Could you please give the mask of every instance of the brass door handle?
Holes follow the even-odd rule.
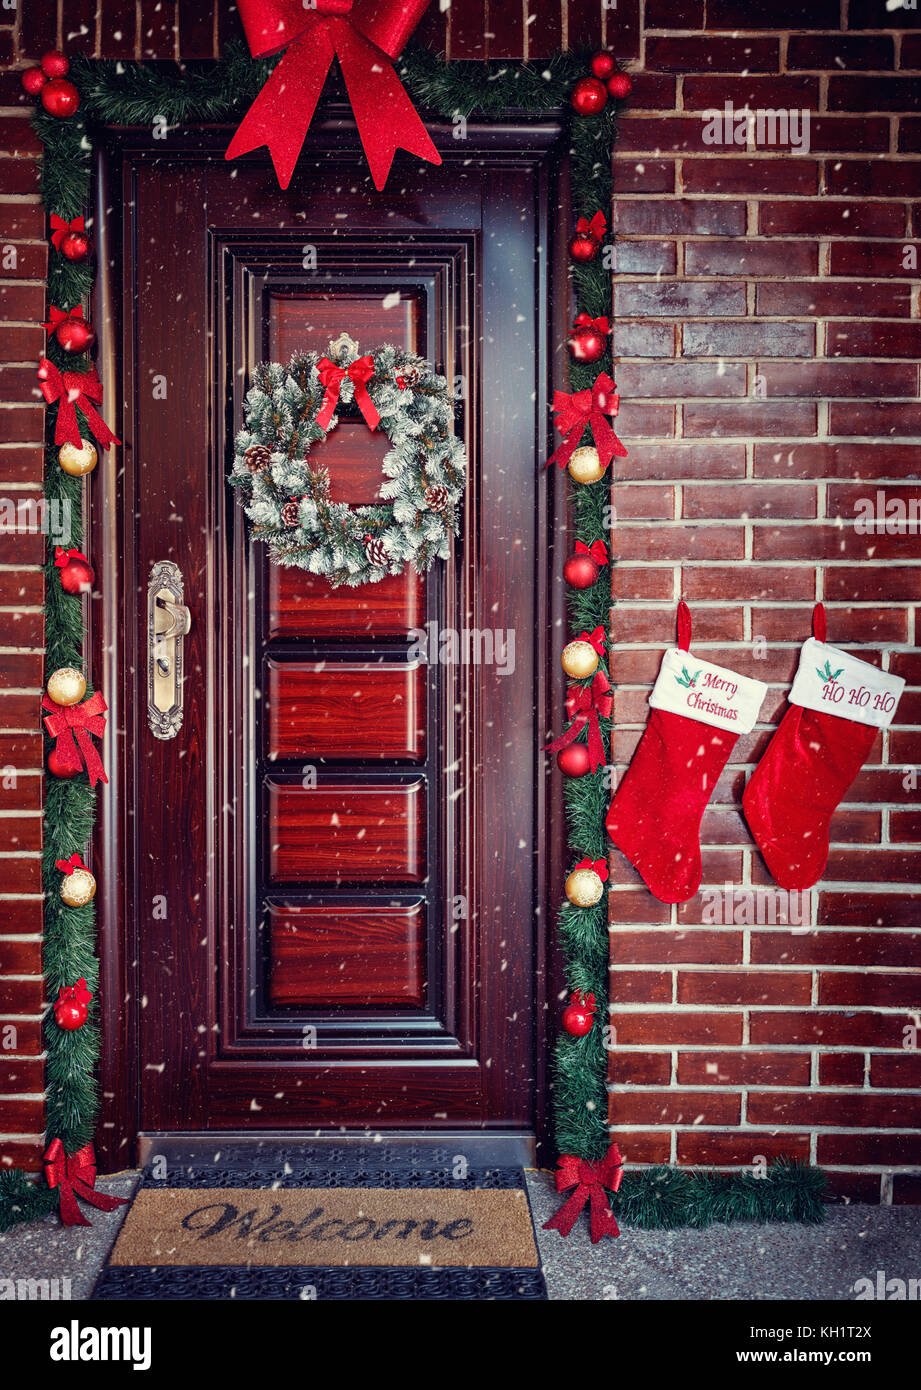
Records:
[[[156,599],[157,607],[165,611],[172,619],[169,627],[157,633],[158,641],[163,642],[176,637],[188,635],[191,629],[191,615],[188,607],[158,595]]]
[[[174,738],[182,726],[184,674],[183,668],[184,640],[191,630],[191,613],[183,601],[183,580],[180,569],[172,561],[156,562],[151,571],[148,587],[148,723],[155,737],[164,740]]]

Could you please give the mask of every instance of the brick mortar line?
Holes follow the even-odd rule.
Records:
[[[624,1001],[616,1004],[609,1002],[608,1013],[653,1013],[664,1016],[678,1014],[689,1018],[701,1013],[738,1014],[743,1010],[756,1012],[760,1015],[779,1013],[828,1013],[848,1017],[856,1013],[890,1018],[910,1016],[918,1013],[918,1006],[867,1004],[863,1005],[827,1004],[818,1005],[792,1002],[781,1004],[753,1004],[749,1003],[729,1004],[714,1001],[691,1004]],[[846,1048],[860,1050],[868,1044],[838,1044]],[[769,1049],[773,1044],[763,1044]],[[812,1043],[812,1047],[824,1045]]]
[[[783,1043],[731,1044],[717,1043],[713,1044],[638,1043],[634,1044],[618,1044],[613,1053],[643,1054],[649,1052],[663,1055],[672,1052],[683,1054],[709,1054],[714,1052],[743,1057],[758,1053],[781,1053],[791,1056],[803,1056],[814,1052],[818,1054],[855,1055],[865,1052],[881,1057],[906,1056],[906,1050],[900,1047],[890,1047],[862,1044],[795,1044]],[[876,1087],[880,1092],[888,1088]]]
[[[921,1094],[921,1087],[897,1088],[873,1088],[865,1090],[858,1086],[821,1085],[817,1088],[811,1085],[761,1085],[757,1083],[742,1082],[734,1084],[682,1083],[676,1085],[617,1082],[608,1083],[609,1093],[621,1095],[640,1095],[659,1094],[665,1091],[675,1095],[688,1094],[709,1096],[711,1093],[737,1095],[744,1092],[753,1092],[757,1094],[788,1093],[804,1098],[810,1098],[816,1089],[820,1089],[823,1096],[858,1096],[913,1097]]]
[[[702,962],[681,962],[643,963],[613,960],[609,968],[613,971],[621,969],[635,973],[659,973],[673,971],[680,973],[711,973],[736,975],[742,970],[749,974],[764,975],[776,975],[781,978],[793,974],[805,975],[816,970],[830,974],[835,973],[859,975],[876,974],[888,977],[921,977],[921,966],[897,965],[864,965],[806,962]],[[770,1005],[746,1002],[732,1007],[796,1007],[795,1004]],[[780,925],[773,928],[765,925],[764,931],[790,931],[787,927]],[[730,924],[723,930],[740,929],[743,924]],[[709,1005],[685,1004],[684,1007],[709,1007]],[[823,1002],[817,1001],[812,1007],[824,1008]],[[853,1007],[861,1010],[870,1005],[857,1004]],[[708,924],[702,924],[700,930],[708,930]],[[682,1001],[675,999],[674,1006],[682,1005]],[[744,924],[750,931],[755,924]],[[805,937],[807,933],[798,933]]]
[[[734,934],[744,929],[750,932],[792,934],[792,925],[783,923],[683,923],[679,924],[682,934],[712,932]],[[823,933],[850,933],[865,936],[867,932],[905,935],[915,939],[919,936],[918,927],[896,926],[870,926],[838,925],[827,923],[810,926],[808,932],[796,933],[804,938]],[[655,932],[674,936],[676,927],[669,923],[651,922],[645,924],[639,923],[609,924],[609,933],[615,941],[619,933],[627,934]],[[651,968],[667,969],[672,968],[680,969],[689,968],[685,963],[666,962],[663,966],[651,963]],[[815,962],[810,962],[798,967],[793,963],[783,968],[808,970]],[[764,966],[748,963],[753,970],[777,968],[776,964]],[[635,968],[630,962],[612,962],[610,969],[618,968],[622,964],[626,967]],[[862,971],[868,967],[851,965],[840,968]],[[716,968],[704,962],[696,962],[697,967]],[[918,971],[921,967],[897,967]],[[739,968],[741,963],[736,961],[734,968]]]
[[[757,1122],[730,1122],[699,1124],[682,1121],[617,1122],[613,1127],[616,1132],[631,1133],[651,1132],[658,1135],[674,1131],[683,1135],[696,1133],[717,1134],[732,1137],[755,1133],[778,1134],[809,1134],[819,1137],[837,1136],[850,1137],[921,1135],[921,1130],[875,1124],[861,1126],[821,1125],[808,1121],[779,1124],[772,1120]],[[917,1164],[905,1165],[906,1171],[917,1173]],[[859,1171],[866,1171],[864,1164],[854,1164]],[[887,1166],[883,1171],[891,1171]]]

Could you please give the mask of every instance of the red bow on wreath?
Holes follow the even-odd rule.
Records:
[[[602,211],[597,211],[590,220],[583,216],[579,217],[576,224],[576,235],[589,236],[600,242],[603,238],[607,229],[606,219]]]
[[[50,218],[52,246],[57,250],[61,250],[61,243],[69,231],[85,233],[85,221],[83,215],[68,221],[53,213]]]
[[[605,633],[603,628],[599,624],[590,634],[583,630],[575,640],[591,645],[598,655],[601,656],[605,654]]]
[[[611,718],[613,706],[610,683],[604,672],[599,669],[590,685],[571,685],[566,700],[567,713],[572,722],[567,731],[546,747],[546,751],[557,752],[575,742],[582,729],[588,724],[589,770],[594,773],[605,761],[605,750],[598,717]]]
[[[316,422],[320,428],[327,430],[338,403],[342,381],[347,377],[353,382],[356,402],[370,430],[374,431],[381,420],[367,390],[367,384],[374,376],[374,360],[370,354],[357,359],[347,368],[340,367],[326,357],[321,358],[317,365],[321,382],[325,389],[325,396]]]
[[[575,555],[588,555],[601,567],[608,566],[608,552],[604,541],[598,539],[590,546],[581,541],[575,541]]]
[[[98,1210],[108,1212],[126,1203],[127,1199],[95,1192],[96,1166],[93,1145],[87,1144],[75,1153],[66,1155],[61,1139],[54,1138],[42,1159],[48,1188],[59,1188],[61,1222],[65,1225],[91,1225],[78,1208],[77,1197]]]
[[[102,448],[107,449],[111,443],[119,444],[120,440],[112,433],[94,407],[103,400],[103,386],[94,367],[83,373],[67,371],[62,372],[44,356],[40,361],[38,371],[42,394],[48,404],[59,402],[55,431],[55,444],[59,446],[68,441],[79,449],[81,441],[76,412],[78,407],[84,415],[89,428]]]
[[[421,18],[430,0],[315,0],[308,6],[304,0],[238,0],[238,7],[253,58],[286,50],[240,125],[224,157],[231,159],[263,144],[267,145],[281,187],[288,187],[331,64],[338,58],[362,143],[377,190],[384,188],[397,148],[402,148],[435,165],[442,160],[392,65]]]
[[[92,787],[99,781],[109,782],[100,757],[90,740],[89,734],[100,738],[105,733],[107,704],[101,693],[97,692],[88,699],[77,705],[61,706],[54,703],[46,693],[42,700],[42,708],[50,712],[44,721],[48,733],[57,740],[56,748],[62,772],[79,772],[85,765]]]
[[[588,858],[584,858],[575,865],[573,872],[580,870],[589,870],[594,871],[603,882],[607,880],[609,870],[607,859],[600,859],[593,861]]]
[[[591,428],[601,464],[605,468],[613,457],[627,457],[627,451],[617,436],[606,417],[617,415],[619,407],[619,398],[613,381],[607,373],[600,373],[592,388],[570,394],[559,391],[554,392],[553,410],[557,417],[555,423],[557,430],[566,437],[548,461],[548,465],[556,461],[561,468],[567,465],[587,427]]]
[[[617,1144],[612,1142],[603,1160],[592,1163],[570,1154],[561,1155],[555,1178],[558,1193],[575,1189],[561,1209],[544,1224],[543,1229],[556,1229],[564,1237],[568,1236],[586,1203],[590,1203],[590,1232],[592,1244],[596,1244],[604,1235],[619,1236],[619,1228],[610,1206],[606,1189],[615,1192],[619,1189],[623,1174],[623,1161]]]

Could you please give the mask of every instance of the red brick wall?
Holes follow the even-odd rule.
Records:
[[[921,64],[917,11],[885,12],[881,1],[706,0],[678,0],[646,0],[643,31],[637,1],[604,12],[597,0],[529,1],[530,25],[518,0],[455,0],[446,16],[434,5],[419,32],[431,48],[459,57],[542,56],[563,44],[612,42],[638,75],[616,157],[618,256],[615,286],[622,433],[631,450],[618,476],[614,632],[618,762],[627,762],[646,718],[646,697],[681,594],[691,602],[701,653],[770,682],[765,718],[776,722],[816,597],[829,606],[829,637],[909,678],[898,720],[919,719],[921,660],[914,652],[914,602],[921,590],[917,537],[858,537],[834,521],[849,518],[863,478],[892,496],[910,491],[921,428],[918,388],[919,272],[902,269],[901,252],[918,234],[921,81],[904,75]],[[918,1200],[920,1054],[900,1046],[909,1004],[919,1004],[917,906],[912,886],[921,883],[921,825],[901,769],[921,762],[917,731],[900,723],[876,742],[869,767],[834,820],[830,872],[816,896],[813,932],[703,925],[702,897],[678,910],[657,904],[619,855],[614,855],[612,998],[619,1045],[612,1055],[611,1121],[632,1160],[749,1165],[758,1154],[799,1153],[827,1164],[844,1191],[867,1200]],[[0,791],[0,1020],[18,1020],[17,1050],[0,1052],[0,1149],[6,1161],[38,1163],[41,1089],[38,860],[40,796],[37,696],[41,688],[40,551],[33,538],[3,538],[0,562],[0,763],[18,767],[17,786]],[[36,148],[15,71],[0,73],[0,190],[4,242],[18,245],[18,274],[0,270],[4,355],[0,416],[0,473],[5,495],[39,485],[41,420],[30,373],[42,344],[44,237],[36,186]],[[211,57],[240,29],[234,7],[121,0],[67,0],[22,7],[22,34],[0,25],[0,62],[20,67],[55,43],[104,57]],[[738,809],[746,774],[771,735],[768,723],[741,743],[704,821],[705,886],[769,884]],[[702,144],[702,107],[739,105],[812,108],[810,154],[722,151]],[[751,649],[756,636],[767,640],[763,659]]]
[[[613,669],[617,680],[615,762],[626,765],[639,739],[663,645],[673,641],[676,601],[690,602],[698,653],[770,684],[759,726],[739,742],[702,823],[704,887],[772,885],[740,812],[741,789],[777,724],[816,599],[827,604],[829,640],[909,680],[892,729],[876,738],[868,763],[833,819],[829,867],[812,898],[808,932],[733,923],[747,905],[737,897],[722,925],[704,893],[677,909],[657,902],[621,854],[613,854],[611,999],[617,1042],[611,1061],[611,1124],[632,1160],[743,1166],[785,1152],[826,1165],[840,1191],[864,1200],[917,1201],[921,1163],[921,1051],[902,1046],[921,1004],[921,783],[904,774],[921,761],[921,658],[914,649],[921,552],[918,535],[858,535],[853,526],[857,497],[920,499],[919,290],[921,283],[921,37],[917,13],[850,1],[850,28],[839,32],[839,1],[646,0],[642,59],[615,160],[615,347],[622,404],[619,426],[631,454],[618,465]],[[704,144],[701,112],[731,100],[735,108],[810,109],[810,151]],[[906,269],[902,253],[913,245],[918,261]]]

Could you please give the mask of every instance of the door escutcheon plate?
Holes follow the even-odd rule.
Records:
[[[183,657],[184,639],[191,627],[191,615],[183,601],[184,589],[181,571],[173,562],[163,561],[153,564],[148,585],[148,655],[147,659],[148,719],[150,729],[156,738],[166,740],[175,737],[181,728],[183,715]]]

